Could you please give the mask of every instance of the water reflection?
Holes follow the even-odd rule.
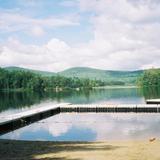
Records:
[[[117,103],[145,103],[145,102],[142,90],[134,88],[130,89],[100,89],[81,91],[69,91],[57,93],[55,92],[27,92],[0,92],[0,112],[7,111],[11,111],[11,114],[12,113],[17,110],[23,108],[30,108],[34,106],[32,105],[37,105],[41,103],[47,102],[60,103],[68,103],[79,104],[100,103],[108,103],[112,104]]]
[[[35,123],[2,136],[1,138],[17,139],[34,140],[57,140],[63,141],[67,140],[78,141],[76,140],[82,141],[83,140],[92,141],[116,139],[137,139],[160,136],[160,125],[159,127],[160,118],[159,114],[117,114],[119,113],[114,114],[104,113],[106,114],[98,113],[99,114],[91,113],[84,114],[68,113],[63,113]],[[30,92],[0,92],[0,118],[6,115],[11,114],[32,108],[40,107],[44,106],[52,105],[56,103],[63,103],[84,104],[95,103],[93,104],[104,103],[108,104],[133,103],[145,103],[145,99],[152,98],[160,98],[160,89],[154,88],[145,88],[143,89],[133,88],[122,89],[97,89],[89,91],[70,91],[57,93],[53,92],[38,93]]]
[[[142,89],[144,97],[147,99],[158,98],[160,98],[160,87],[151,86],[153,87],[148,87],[147,89],[147,87]]]
[[[155,114],[116,114],[101,113],[95,114],[97,113],[79,114],[72,113],[66,114],[60,114],[38,122],[26,127],[20,129],[11,133],[2,136],[2,138],[16,139],[31,140],[38,140],[61,141],[83,141],[81,140],[90,141],[112,140],[141,139],[147,139],[151,137],[160,137],[160,129],[159,122],[160,124],[160,119],[159,115]]]
[[[63,97],[70,96],[70,92],[63,92],[59,93],[53,92],[0,92],[0,112],[1,112],[5,110],[16,109],[20,108],[31,107],[35,104],[39,104],[45,101],[53,100],[54,102],[54,99],[57,103],[60,102]]]

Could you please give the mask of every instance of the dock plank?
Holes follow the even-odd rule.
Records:
[[[22,112],[11,115],[5,116],[0,118],[0,135],[8,132],[22,127],[51,116],[56,115],[54,114],[76,112],[81,113],[86,112],[84,113],[92,112],[99,113],[97,112],[116,113],[160,113],[160,104],[68,104],[64,103],[66,104],[59,104],[51,106],[38,108],[29,110],[29,111]]]
[[[160,105],[158,104],[57,104],[59,105],[55,105],[46,107],[42,107],[18,113],[11,115],[5,116],[1,116],[0,119],[0,125],[9,122],[7,121],[11,121],[23,118],[30,116],[32,116],[38,113],[40,113],[39,114],[53,109],[60,108],[61,111],[67,109],[75,109],[75,112],[78,108],[81,109],[87,109],[91,111],[95,109],[94,108],[100,109],[107,108],[111,109],[112,108],[116,109],[125,108],[123,109],[129,108],[127,109],[136,108],[143,108],[145,113],[145,109],[152,108],[160,108]]]
[[[160,104],[160,99],[147,99],[146,102],[148,104]]]
[[[7,121],[11,121],[23,118],[34,115],[38,113],[42,113],[50,110],[55,109],[59,107],[59,105],[57,105],[53,106],[42,107],[34,109],[33,109],[26,111],[21,112],[14,114],[6,116],[5,114],[5,116],[1,116],[0,119],[0,125],[9,122]]]

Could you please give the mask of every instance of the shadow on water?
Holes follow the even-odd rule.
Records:
[[[68,156],[64,154],[63,156],[62,152],[63,152],[71,154],[75,152],[79,152],[94,151],[98,152],[99,151],[110,151],[118,149],[122,147],[123,146],[108,145],[99,142],[98,146],[94,145],[94,142],[77,142],[79,143],[73,142],[35,142],[29,143],[25,141],[14,141],[14,143],[10,141],[5,140],[1,140],[0,147],[0,155],[5,159],[9,158],[24,159],[42,159],[64,160],[78,160],[80,159],[70,158],[68,159]],[[45,154],[45,157],[42,156]]]

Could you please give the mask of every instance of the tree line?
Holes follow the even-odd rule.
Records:
[[[15,89],[28,90],[39,91],[52,90],[58,90],[78,88],[90,88],[98,86],[102,86],[106,84],[105,83],[99,80],[81,79],[76,77],[72,78],[69,78],[58,75],[50,77],[45,77],[38,74],[27,71],[8,71],[2,68],[0,68],[0,90],[8,90]]]
[[[145,71],[144,71],[143,75],[139,78],[137,82],[138,84],[139,85],[143,87],[156,86],[160,86],[160,69],[150,69]]]

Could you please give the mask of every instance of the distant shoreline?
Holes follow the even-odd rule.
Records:
[[[126,86],[128,85],[124,86],[113,85],[111,86],[101,86],[89,88],[63,88],[61,89],[60,87],[60,90],[56,90],[55,87],[53,90],[49,89],[44,91],[44,92],[51,91],[57,92],[68,91],[76,91],[85,90],[100,89],[128,89],[137,88],[141,88],[138,86],[132,85],[131,87],[130,85]],[[30,92],[34,92],[32,90],[20,88],[15,88],[17,89],[1,89],[0,91],[5,92],[28,92],[26,91]]]
[[[105,86],[93,87],[93,89],[119,89],[123,88],[121,89],[125,88],[123,89],[127,88],[125,89],[130,88],[141,88],[139,86],[133,85],[129,86],[131,85],[126,86],[128,85],[124,86],[118,86],[114,85],[112,86]]]

